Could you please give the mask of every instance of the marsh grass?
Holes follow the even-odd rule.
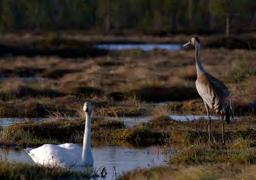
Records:
[[[148,102],[153,102],[172,101],[178,101],[187,100],[191,99],[198,98],[198,94],[195,89],[196,88],[184,87],[169,87],[171,88],[155,86],[150,86],[148,87],[144,87],[138,90],[136,90],[131,94],[136,94],[136,95],[140,100]]]
[[[207,132],[203,130],[208,121],[177,122],[172,120],[168,117],[164,116],[160,116],[153,119],[148,123],[140,125],[136,127],[127,129],[122,122],[116,121],[105,121],[98,119],[93,120],[92,133],[93,144],[98,141],[118,145],[127,143],[139,146],[157,144],[173,145],[174,153],[170,158],[170,162],[168,167],[161,167],[148,170],[139,170],[121,177],[126,179],[147,178],[152,178],[161,179],[164,177],[170,177],[170,173],[175,178],[180,179],[188,177],[212,179],[217,179],[220,177],[227,177],[244,176],[244,172],[248,171],[253,175],[251,168],[243,170],[243,166],[247,168],[256,164],[255,141],[256,134],[254,129],[250,129],[255,125],[255,118],[237,120],[226,126],[226,133],[227,143],[225,147],[221,145],[220,127],[221,122],[217,121],[213,121],[213,134],[217,142],[208,147],[207,140]],[[28,122],[27,124],[15,125],[1,131],[1,139],[3,143],[10,144],[16,141],[21,145],[27,146],[32,145],[38,145],[45,143],[77,142],[82,143],[82,130],[84,127],[83,120],[69,121],[62,120],[60,121],[38,123],[32,123]],[[46,137],[44,140],[42,137]],[[224,170],[223,168],[229,168]]]
[[[16,124],[2,130],[0,134],[0,139],[2,143],[7,144],[16,144],[24,146],[32,146],[39,145],[47,143],[57,143],[70,142],[81,143],[83,138],[84,120],[76,120],[72,121],[68,120],[55,120],[57,121],[43,122],[29,122],[21,124]],[[141,126],[129,129],[125,128],[123,122],[119,121],[114,121],[94,120],[92,127],[92,140],[95,141],[107,142],[111,144],[119,144],[128,143],[141,146],[143,145],[160,144],[166,143],[166,138],[168,138],[168,135],[160,131],[154,131],[149,129],[145,126]]]
[[[176,180],[182,180],[186,179],[191,180],[208,180],[231,179],[255,179],[256,176],[255,171],[256,168],[255,165],[237,165],[220,163],[212,164],[207,163],[202,165],[173,165],[165,167],[160,167],[152,168],[148,170],[137,170],[126,174],[120,177],[120,179],[125,180],[146,180],[150,179],[159,180],[167,180],[171,179]]]
[[[256,48],[255,43],[255,39],[252,35],[252,37],[246,36],[242,37],[234,36],[232,37],[226,37],[210,38],[207,43],[206,45],[209,47],[214,48],[219,48],[236,49],[245,49],[249,50],[254,49]]]
[[[43,97],[34,98],[30,97],[25,99],[17,99],[8,101],[8,102],[0,100],[0,117],[29,117],[33,118],[38,117],[40,118],[45,117],[49,117],[53,115],[54,114],[64,114],[67,116],[76,116],[77,114],[77,107],[81,106],[82,102],[70,96],[66,96],[64,97],[53,98]],[[71,107],[69,103],[73,103]]]
[[[182,150],[181,152],[177,152],[172,158],[170,162],[170,163],[179,164],[187,164],[191,165],[207,163],[230,163],[235,164],[233,163],[240,164],[255,164],[256,160],[255,151],[256,150],[248,148],[238,149],[230,147],[227,147],[227,149],[219,147],[220,146],[211,147],[204,145],[200,144],[196,144],[188,147]]]
[[[87,97],[100,96],[104,95],[104,91],[100,89],[92,87],[80,86],[76,86],[72,87],[69,87],[69,90],[67,87],[66,90],[64,90],[67,94],[79,96],[81,97],[82,96]]]
[[[256,176],[255,171],[256,157],[256,153],[255,146],[251,147],[250,144],[250,140],[241,138],[236,138],[225,146],[218,144],[213,144],[210,146],[205,143],[194,143],[186,146],[182,148],[177,148],[174,153],[170,158],[168,166],[152,168],[151,169],[137,170],[126,174],[120,177],[120,179],[130,180],[139,179],[157,179],[155,180],[170,179],[180,180],[187,179],[211,179],[215,180],[220,179],[255,179]]]
[[[153,118],[162,117],[166,117],[171,114],[169,109],[168,106],[169,105],[165,105],[163,106],[153,107],[150,111]]]
[[[220,178],[221,177],[220,173],[223,173],[222,167],[221,165],[216,167],[204,166],[188,166],[190,167],[184,166],[179,166],[175,165],[177,166],[164,167],[160,167],[152,168],[149,170],[137,170],[126,174],[121,177],[120,178],[120,179],[125,180],[146,180],[150,179],[159,180],[167,180],[171,179],[178,180],[182,180],[186,179],[191,180],[216,180]]]
[[[141,107],[142,108],[137,108],[136,106],[128,105],[127,106],[121,105],[118,105],[110,107],[107,108],[103,107],[97,110],[98,114],[102,116],[113,117],[124,117],[124,116],[128,117],[132,117],[144,115],[146,111],[145,108]]]
[[[135,96],[131,96],[126,99],[120,102],[110,101],[106,101],[106,104],[102,104],[104,103],[98,105],[98,108],[95,109],[95,113],[99,115],[99,116],[108,117],[116,117],[114,118],[123,117],[134,117],[146,115],[147,113],[148,112],[146,107],[145,106],[144,102],[142,102]]]
[[[9,90],[0,91],[0,99],[3,100],[17,99],[21,98],[32,97],[36,98],[41,97],[56,97],[63,96],[64,94],[57,91],[58,90],[48,89],[36,89],[29,87],[24,86],[20,86],[15,89]]]
[[[3,50],[1,54],[2,56],[7,54],[11,54],[15,56],[21,56],[34,57],[39,55],[44,56],[54,56],[52,55],[58,56],[63,58],[78,57],[98,56],[102,55],[106,55],[108,52],[107,50],[103,50],[95,48],[89,43],[83,42],[78,40],[70,39],[70,40],[65,38],[59,37],[56,38],[52,36],[51,37],[35,39],[31,41],[15,43],[11,42],[2,45]]]
[[[34,57],[4,57],[0,64],[0,75],[6,79],[0,83],[0,99],[5,100],[0,105],[0,116],[5,117],[26,116],[30,117],[35,116],[47,116],[55,112],[77,115],[77,104],[81,105],[84,100],[92,99],[98,103],[106,103],[100,106],[102,112],[111,115],[116,111],[117,116],[134,116],[146,114],[150,114],[149,106],[125,105],[119,105],[126,103],[135,97],[137,102],[143,105],[166,101],[176,101],[169,104],[170,110],[180,113],[197,113],[204,114],[205,110],[196,90],[194,83],[196,78],[194,62],[194,55],[193,51],[181,51],[177,52],[155,51],[147,53],[141,52],[138,54],[124,51],[120,53],[109,54],[102,57],[66,58],[62,58],[57,56],[51,57],[44,57],[40,56]],[[255,93],[254,89],[255,73],[252,67],[255,66],[254,58],[256,52],[243,50],[209,49],[205,49],[202,53],[202,61],[208,71],[216,77],[222,80],[228,87],[232,94],[233,103],[236,114],[240,115],[251,113],[255,114]],[[34,104],[39,108],[33,108],[33,113],[30,109],[31,99],[38,99],[47,98],[54,99],[47,103]],[[64,44],[76,47],[72,42],[62,42],[58,40],[57,42],[49,42],[58,48]],[[43,80],[33,79],[23,79],[19,77],[28,77],[43,78]],[[47,40],[43,41],[42,46],[47,46]],[[26,110],[20,108],[20,104],[25,105]],[[217,63],[216,59],[221,59],[221,64]],[[66,99],[64,104],[59,99]],[[75,97],[74,99],[68,98],[71,96]],[[44,111],[45,108],[48,112]]]
[[[83,173],[74,172],[58,168],[51,168],[43,167],[35,165],[31,165],[15,163],[11,163],[1,162],[0,165],[0,178],[3,179],[77,179],[88,178],[89,176]]]
[[[231,73],[230,76],[230,80],[236,83],[238,83],[245,80],[250,77],[256,75],[256,71],[255,68],[252,67],[254,66],[250,66],[249,62],[243,59],[244,60],[240,60],[242,61],[236,63],[234,68],[233,69],[230,73]]]
[[[20,77],[35,77],[39,75],[44,72],[45,69],[43,68],[24,67],[13,67],[9,68],[5,67],[7,68],[2,68],[0,69],[0,73],[1,77],[10,78],[17,76]]]
[[[153,131],[148,128],[145,126],[140,126],[131,131],[129,136],[127,137],[128,141],[130,141],[137,145],[142,146],[154,144],[168,144],[169,134],[164,132],[158,131]]]
[[[207,121],[203,120],[187,122],[178,122],[171,119],[167,116],[157,116],[150,121],[150,122],[139,125],[132,128],[126,128],[122,121],[112,121],[100,119],[94,119],[92,126],[92,138],[95,140],[118,143],[128,142],[132,144],[139,145],[162,144],[176,144],[181,147],[188,146],[192,144],[207,144]],[[15,143],[25,145],[36,144],[34,145],[42,144],[48,141],[53,143],[70,142],[82,142],[82,138],[84,127],[84,119],[72,120],[65,120],[63,119],[45,122],[29,122],[21,124],[16,124],[2,130],[1,135],[1,140],[5,143]],[[231,123],[230,125],[226,125],[225,137],[228,144],[232,143],[235,139],[245,139],[249,144],[249,146],[254,146],[256,143],[255,139],[256,135],[256,131],[252,128],[255,121],[253,118],[249,119],[244,118]],[[212,124],[213,129],[212,131],[216,144],[221,143],[221,121],[213,121]]]
[[[79,115],[83,101],[90,99],[95,101],[95,113],[99,115],[118,117],[122,116],[155,115],[149,123],[127,129],[121,121],[104,121],[100,119],[93,121],[92,133],[93,143],[103,142],[113,144],[131,144],[140,146],[145,145],[157,144],[174,145],[177,150],[174,159],[167,168],[156,168],[152,170],[139,172],[136,177],[162,179],[166,177],[174,177],[178,179],[218,179],[227,171],[233,174],[240,174],[243,178],[247,171],[255,177],[255,167],[242,171],[240,167],[233,169],[229,167],[225,169],[227,163],[236,164],[250,165],[255,163],[255,147],[256,143],[255,118],[242,118],[226,126],[227,146],[223,148],[219,145],[221,141],[220,122],[213,122],[213,133],[217,144],[210,148],[206,147],[207,137],[206,121],[176,122],[167,117],[168,112],[206,114],[203,105],[196,91],[194,83],[196,77],[194,63],[194,51],[169,52],[165,51],[154,51],[146,53],[140,50],[135,50],[110,53],[93,49],[87,43],[92,41],[96,42],[109,41],[112,37],[78,37],[70,40],[50,33],[46,38],[28,42],[24,47],[20,44],[5,47],[4,53],[12,53],[13,57],[3,57],[0,63],[0,76],[8,79],[0,85],[0,117],[36,117],[55,116],[52,118]],[[224,81],[231,91],[236,114],[247,114],[251,116],[255,114],[255,69],[255,51],[219,49],[203,49],[202,54],[202,62],[209,73]],[[27,146],[35,146],[47,143],[55,143],[70,142],[81,143],[84,125],[84,120],[67,121],[63,120],[40,123],[28,122],[24,124],[15,125],[1,130],[0,141],[5,144],[17,144]],[[219,43],[223,44],[227,47],[235,46],[240,47],[245,45],[231,38],[227,43],[225,39],[219,39],[215,41],[215,45]],[[168,103],[165,107],[151,107],[150,102],[177,101]],[[20,77],[44,77],[43,81],[14,80]],[[188,38],[186,37],[171,37],[163,40],[167,42],[175,40],[185,42]],[[206,166],[206,163],[217,164],[218,167]],[[183,166],[173,169],[174,162]],[[160,42],[151,37],[150,41]],[[21,42],[20,37],[13,42]],[[117,37],[115,41],[124,41]],[[17,55],[25,55],[29,57],[15,56]],[[84,43],[79,40],[85,38]],[[148,38],[142,37],[145,42]],[[218,165],[220,163],[226,164],[223,166]],[[138,36],[131,39],[137,40]]]
[[[69,74],[80,72],[82,71],[78,69],[73,69],[75,70],[71,69],[51,69],[47,71],[46,71],[42,73],[41,72],[41,77],[45,78],[54,79],[58,79],[63,77],[64,75]]]

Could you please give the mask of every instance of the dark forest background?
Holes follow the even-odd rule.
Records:
[[[256,29],[256,0],[0,0],[0,30],[4,32],[29,31],[47,31],[70,30],[84,31],[90,33],[98,33],[121,34],[137,33],[161,35],[165,35],[171,33],[224,33],[228,35],[231,33],[250,32]]]

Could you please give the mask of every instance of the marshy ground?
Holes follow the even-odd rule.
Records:
[[[157,50],[150,52],[145,52],[138,50],[132,50],[123,52],[111,52],[107,55],[91,58],[63,58],[56,56],[41,56],[31,57],[19,56],[1,57],[0,62],[0,73],[1,77],[0,92],[0,117],[43,117],[55,114],[60,114],[78,116],[81,103],[86,99],[90,99],[95,101],[97,105],[96,111],[100,114],[105,115],[132,116],[150,114],[152,113],[152,109],[145,107],[150,103],[157,103],[167,101],[172,103],[167,103],[170,110],[179,112],[190,111],[194,113],[204,113],[202,103],[196,91],[194,83],[196,76],[193,58],[194,54],[193,51],[185,51],[169,52]],[[213,49],[204,49],[202,52],[202,61],[208,71],[218,78],[224,81],[232,93],[234,108],[237,115],[249,113],[254,113],[256,99],[255,96],[255,63],[254,59],[256,55],[255,51],[241,50]]]
[[[101,41],[96,38],[85,38],[86,45],[77,45],[75,41],[58,41],[51,36],[44,41],[40,40],[32,43],[36,51],[27,55],[27,48],[13,49],[8,49],[11,54],[1,54],[0,63],[0,117],[48,117],[61,120],[45,122],[29,122],[13,125],[0,131],[0,142],[5,145],[36,146],[46,143],[82,142],[83,121],[81,107],[85,100],[94,100],[95,108],[92,132],[93,145],[102,144],[145,146],[159,144],[172,147],[175,151],[167,167],[136,171],[122,177],[128,179],[153,177],[158,180],[171,175],[177,179],[183,179],[193,173],[195,179],[207,177],[214,179],[236,177],[255,178],[254,172],[256,160],[255,150],[256,140],[255,119],[256,97],[256,64],[255,60],[256,54],[255,50],[237,49],[218,49],[203,47],[201,54],[202,61],[207,71],[225,83],[231,92],[235,114],[238,118],[229,125],[226,125],[227,146],[222,146],[220,142],[221,134],[220,121],[214,121],[213,127],[216,143],[211,146],[207,146],[206,120],[178,122],[168,118],[169,114],[205,114],[203,104],[195,88],[196,75],[194,61],[194,52],[190,50],[182,50],[171,52],[160,50],[145,52],[141,50],[111,51],[112,52],[95,50],[82,53],[90,41]],[[127,116],[134,117],[152,116],[152,121],[128,129],[121,121],[106,121],[101,117],[110,117],[119,117]],[[66,117],[76,117],[77,120],[69,121]],[[172,41],[179,42],[185,38],[181,37]],[[100,40],[108,43],[108,38]],[[65,56],[60,56],[61,52],[66,52]],[[171,39],[163,39],[165,43]],[[48,45],[53,46],[46,51]],[[39,52],[38,56],[32,54]],[[72,57],[72,52],[77,55]]]

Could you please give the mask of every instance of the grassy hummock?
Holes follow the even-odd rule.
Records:
[[[1,162],[0,165],[0,179],[81,179],[88,178],[89,176],[83,173],[66,170],[58,168],[50,168],[34,165],[11,163]]]
[[[4,144],[13,144],[25,146],[35,146],[47,143],[61,143],[66,142],[81,143],[83,138],[84,124],[84,120],[76,120],[72,121],[68,120],[57,120],[59,121],[39,122],[29,122],[20,124],[16,124],[2,130],[0,134],[1,142]],[[137,127],[131,128],[125,128],[123,123],[120,121],[114,121],[94,120],[92,127],[92,137],[93,143],[98,143],[99,141],[103,143],[120,144],[127,143],[140,146],[144,145],[159,144],[163,144],[168,136],[168,135],[160,131],[156,131],[150,130],[147,126],[143,125]]]

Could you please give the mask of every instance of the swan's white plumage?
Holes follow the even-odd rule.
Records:
[[[58,145],[49,144],[45,144],[37,148],[29,150],[25,150],[30,156],[35,163],[38,164],[45,166],[52,167],[72,168],[72,167],[84,165],[81,160],[82,148],[78,145],[70,143],[67,143]]]
[[[39,147],[34,149],[30,148],[25,149],[26,153],[30,156],[35,163],[41,165],[49,167],[56,167],[67,168],[82,167],[93,166],[93,160],[91,150],[90,136],[91,126],[91,121],[92,105],[89,103],[85,103],[84,108],[84,110],[86,114],[86,119],[84,135],[84,141],[83,150],[78,144],[68,143],[56,145],[52,144],[45,144]],[[85,158],[82,158],[82,154],[85,154]]]

